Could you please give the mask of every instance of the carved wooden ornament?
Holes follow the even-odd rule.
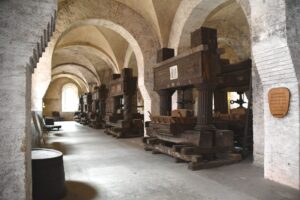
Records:
[[[289,109],[290,99],[290,92],[288,88],[274,88],[270,90],[268,94],[269,108],[271,113],[274,117],[281,118],[285,117],[287,114]]]

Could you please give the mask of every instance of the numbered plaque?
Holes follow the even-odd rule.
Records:
[[[287,89],[289,88],[274,88],[270,90],[268,94],[269,107],[270,111],[273,116],[278,118],[282,118],[287,115],[289,109],[290,99],[290,91]]]

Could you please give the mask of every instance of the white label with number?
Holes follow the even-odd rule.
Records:
[[[173,66],[169,68],[170,72],[170,80],[173,80],[178,79],[178,72],[177,65],[176,65],[174,66]]]

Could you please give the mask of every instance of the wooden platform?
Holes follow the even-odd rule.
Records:
[[[127,138],[142,137],[143,135],[143,133],[136,129],[132,128],[123,128],[119,126],[107,126],[105,129],[105,133],[114,137],[119,138]]]
[[[197,170],[211,168],[236,163],[242,160],[241,154],[229,152],[228,151],[224,152],[222,149],[210,148],[200,148],[196,146],[192,145],[181,145],[169,143],[167,145],[165,142],[153,137],[145,137],[143,139],[144,147],[146,151],[152,151],[153,154],[157,154],[162,153],[170,156],[175,158],[177,162],[188,162],[188,168],[192,170]]]

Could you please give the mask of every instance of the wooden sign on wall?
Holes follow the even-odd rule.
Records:
[[[268,94],[269,107],[270,111],[273,116],[278,118],[282,118],[287,115],[289,109],[290,99],[290,92],[288,88],[274,88],[270,90]]]

